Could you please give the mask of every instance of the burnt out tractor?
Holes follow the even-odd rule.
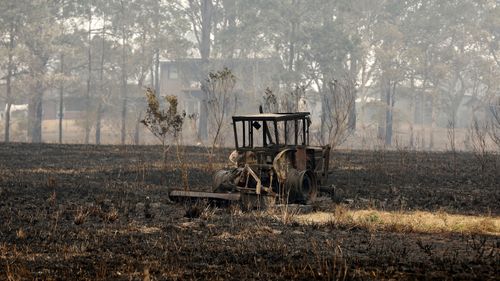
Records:
[[[232,116],[234,136],[235,150],[228,156],[232,167],[215,172],[213,179],[212,192],[202,192],[175,190],[170,193],[170,197],[204,198],[231,201],[238,201],[248,206],[266,206],[278,203],[289,203],[306,204],[315,200],[320,186],[325,185],[328,177],[330,146],[311,146],[309,132],[311,121],[309,112],[297,112],[295,113],[263,113],[251,115]]]

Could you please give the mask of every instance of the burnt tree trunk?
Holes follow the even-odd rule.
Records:
[[[348,120],[348,127],[350,132],[354,132],[356,129],[357,118],[356,113],[356,103],[355,101],[356,97],[354,97],[354,102],[353,102],[349,113]],[[355,91],[353,89],[353,95],[356,95]]]
[[[11,94],[12,89],[11,84],[13,73],[13,52],[15,41],[14,35],[15,33],[15,29],[13,25],[11,25],[9,36],[8,60],[7,70],[6,83],[6,105],[4,125],[4,140],[6,143],[10,141],[10,113],[12,101]]]
[[[126,128],[127,108],[127,97],[126,80],[126,76],[125,74],[123,78],[122,76],[122,90],[121,88],[122,96],[122,101],[121,120],[121,145],[125,144],[126,140]]]
[[[139,145],[140,143],[140,134],[141,122],[140,122],[142,119],[142,112],[139,112],[138,117],[136,121],[135,127],[134,138],[134,143],[135,145]]]
[[[199,120],[198,129],[198,139],[201,140],[207,140],[208,138],[208,102],[205,98],[200,101],[200,115],[198,119]]]
[[[433,94],[430,98],[430,103],[431,119],[430,130],[429,135],[430,133],[429,145],[429,149],[433,149],[435,144],[434,133],[435,124],[436,120],[435,108],[434,103],[434,96]]]
[[[103,26],[101,33],[101,56],[100,60],[99,81],[99,94],[100,100],[98,100],[97,110],[96,114],[95,133],[95,143],[100,145],[101,141],[101,129],[102,111],[103,95],[105,90],[104,87],[104,70],[105,48],[105,26]]]
[[[211,38],[212,29],[213,5],[212,0],[202,0],[201,11],[201,32],[200,49],[200,53],[202,61],[208,61],[210,56],[211,46]]]
[[[101,129],[102,111],[102,104],[100,101],[97,106],[95,129],[95,143],[96,145],[100,145],[101,143]]]
[[[352,106],[349,113],[348,120],[348,127],[350,132],[354,132],[356,129],[357,118],[356,107],[357,90],[355,85],[356,77],[358,69],[357,65],[357,61],[354,57],[354,56],[351,52],[350,76],[348,81],[350,90],[352,93],[353,97],[353,101]]]
[[[157,47],[154,51],[154,86],[155,92],[159,97],[160,95],[160,85],[159,81],[160,71],[160,52],[158,48]]]
[[[387,115],[387,100],[386,102],[387,96],[387,84],[388,84],[387,80],[383,77],[382,76],[380,83],[380,97],[381,101],[385,101],[385,104],[381,105],[380,111],[377,117],[378,124],[377,137],[380,141],[384,140],[385,142],[386,128],[386,123],[387,123],[383,115],[383,114]]]
[[[391,83],[389,80],[386,91],[386,110],[385,139],[385,143],[388,147],[392,145],[393,130],[393,110],[395,101],[394,99],[396,87],[396,82]]]
[[[122,99],[121,122],[121,145],[125,144],[126,140],[126,129],[127,107],[127,66],[126,45],[128,44],[125,24],[126,23],[122,22],[121,32],[122,40],[121,68],[121,91]],[[122,15],[122,19],[124,22],[125,9],[123,1],[122,2],[121,10]]]
[[[153,60],[154,74],[153,78],[154,78],[152,85],[154,87],[156,95],[160,96],[160,29],[159,16],[160,18],[159,11],[160,11],[159,2],[155,2],[156,8],[155,12],[154,25],[154,32],[155,40],[154,42],[155,46],[153,52]],[[144,37],[143,41],[147,40]],[[144,49],[143,52],[144,54]]]
[[[92,61],[91,44],[92,36],[91,32],[92,24],[92,12],[91,7],[89,7],[88,22],[88,37],[87,60],[88,58],[87,65],[87,71],[88,73],[86,85],[85,106],[86,113],[85,124],[85,141],[84,139],[85,144],[89,144],[90,132],[90,97],[91,87],[92,65]]]
[[[154,66],[153,63],[150,67],[150,85],[153,86],[154,86],[155,82],[155,80],[154,76],[155,76]]]
[[[291,27],[291,29],[288,49],[288,70],[290,73],[292,72],[294,68],[295,48],[295,35],[298,23],[294,20],[292,20]]]
[[[64,82],[62,81],[60,82],[59,93],[59,111],[58,122],[59,139],[59,143],[62,143],[63,133],[63,124],[64,112],[63,114],[64,108]],[[62,52],[60,55],[60,70],[61,76],[64,72],[64,55]]]
[[[30,97],[28,107],[28,138],[30,142],[35,143],[40,143],[42,140],[42,121],[43,115],[42,117],[43,111],[43,89],[40,81],[36,83],[37,86],[33,95]]]
[[[331,95],[327,93],[327,86],[329,82],[328,83],[326,79],[323,79],[322,83],[323,83],[321,110],[322,114],[321,115],[321,127],[320,125],[321,139],[322,143],[325,144],[329,143],[329,126],[327,123],[329,119],[331,112],[331,108],[330,110],[332,96]]]
[[[202,0],[201,7],[201,34],[199,42],[199,49],[201,57],[203,71],[206,73],[208,72],[208,67],[211,49],[211,38],[213,18],[213,5],[212,0]],[[198,138],[201,140],[208,140],[208,121],[207,123],[208,115],[208,104],[206,99],[200,99],[200,111],[198,131]],[[203,83],[205,82],[201,81]]]

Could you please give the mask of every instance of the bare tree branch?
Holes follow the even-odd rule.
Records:
[[[350,112],[354,109],[355,98],[354,91],[354,84],[350,79],[346,78],[341,81],[335,80],[329,83],[327,87],[325,87],[326,91],[325,100],[326,105],[325,107],[327,111],[325,115],[326,117],[324,121],[327,129],[328,137],[327,141],[332,148],[336,147],[344,142],[350,134],[348,120]]]
[[[235,106],[235,103],[233,90],[236,83],[236,78],[230,69],[225,67],[221,70],[216,72],[210,72],[207,78],[202,85],[202,90],[207,95],[209,119],[211,123],[212,147],[210,153],[213,154],[216,147],[220,144],[222,135],[228,114],[229,110]]]

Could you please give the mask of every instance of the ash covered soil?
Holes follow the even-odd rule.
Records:
[[[0,280],[282,280],[343,279],[347,280],[416,279],[494,280],[500,276],[500,238],[497,234],[451,231],[425,233],[402,228],[378,230],[369,224],[329,223],[301,223],[294,220],[295,212],[281,210],[242,212],[238,206],[219,208],[200,202],[193,204],[171,202],[168,198],[168,188],[183,188],[182,169],[186,169],[190,188],[194,190],[210,190],[212,170],[225,166],[229,151],[223,151],[213,165],[209,165],[204,148],[186,147],[183,164],[179,164],[173,148],[169,153],[166,169],[161,166],[161,148],[157,146],[102,146],[30,144],[0,144]],[[498,156],[481,157],[468,153],[444,153],[393,151],[341,151],[333,153],[330,179],[336,188],[336,194],[324,193],[312,212],[333,212],[356,210],[377,210],[403,213],[417,211],[496,218],[500,215],[500,162]]]

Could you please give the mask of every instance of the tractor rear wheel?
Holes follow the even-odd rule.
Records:
[[[287,187],[286,191],[288,200],[287,199],[288,203],[292,203],[307,204],[313,202],[316,198],[318,190],[314,173],[308,170],[303,171],[299,171],[295,170],[295,171],[289,173],[286,186]]]

